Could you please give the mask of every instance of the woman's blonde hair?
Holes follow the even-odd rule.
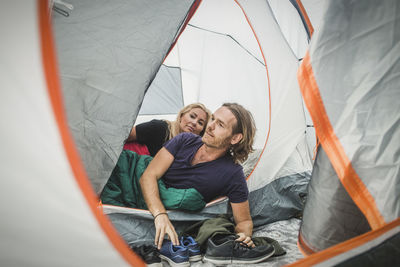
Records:
[[[245,161],[248,157],[249,153],[253,152],[253,145],[256,129],[255,122],[253,117],[251,113],[242,106],[236,103],[225,103],[221,106],[228,108],[232,113],[235,117],[237,121],[236,125],[234,125],[232,134],[241,133],[243,136],[241,141],[231,147],[229,151],[232,156],[235,163],[241,163]]]
[[[177,115],[176,120],[174,121],[166,121],[168,124],[169,135],[166,137],[167,139],[166,141],[171,139],[180,133],[183,132],[180,127],[180,123],[181,117],[195,108],[199,108],[203,110],[206,114],[206,119],[204,125],[204,127],[200,134],[202,136],[204,133],[208,123],[211,117],[211,113],[203,104],[199,103],[192,103],[182,108]]]

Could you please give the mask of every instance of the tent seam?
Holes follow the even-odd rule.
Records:
[[[101,213],[101,209],[98,209],[98,199],[88,179],[84,169],[78,152],[69,130],[65,114],[62,96],[55,50],[50,19],[51,17],[48,8],[48,1],[44,0],[37,0],[37,6],[40,42],[44,76],[48,94],[54,117],[64,148],[65,155],[70,165],[73,176],[87,204],[100,228],[108,238],[110,242],[115,248],[126,262],[133,266],[145,266],[143,261],[134,253],[129,249],[127,245],[119,235],[109,220]]]
[[[308,109],[313,120],[316,132],[321,144],[329,158],[336,173],[340,181],[348,193],[367,219],[372,229],[376,229],[384,225],[385,222],[376,205],[374,199],[363,182],[355,171],[342,146],[340,141],[336,135],[330,121],[322,100],[315,78],[312,67],[309,52],[307,52],[298,72],[298,80],[301,92]]]

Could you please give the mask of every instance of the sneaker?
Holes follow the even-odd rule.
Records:
[[[161,258],[160,258],[158,249],[154,246],[150,245],[134,246],[130,246],[133,251],[140,256],[147,265],[147,266],[152,267],[162,267]]]
[[[200,247],[198,243],[190,236],[182,236],[180,240],[180,244],[188,249],[189,253],[189,261],[191,262],[200,261],[202,258]]]
[[[210,262],[216,265],[231,264],[251,264],[258,263],[265,260],[270,257],[274,254],[274,249],[272,245],[267,245],[257,246],[253,248],[249,247],[244,243],[236,241],[234,240],[236,239],[235,235],[223,236],[218,236],[208,239],[207,248],[206,253],[204,257],[204,261]]]
[[[160,258],[164,260],[168,261],[169,264],[174,267],[185,267],[190,266],[189,257],[189,252],[187,248],[183,246],[174,246],[170,240],[164,240],[163,244],[160,250]]]

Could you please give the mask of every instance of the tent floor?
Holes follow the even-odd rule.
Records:
[[[275,267],[282,266],[292,263],[304,257],[300,251],[297,246],[298,234],[299,229],[301,220],[293,218],[294,219],[285,220],[272,223],[267,225],[260,228],[255,229],[254,236],[266,236],[274,239],[278,241],[282,247],[286,250],[286,254],[278,257],[274,257],[270,258],[263,262],[256,264],[246,264],[240,265],[236,264],[228,265],[227,266],[235,267],[254,266],[271,266]],[[200,261],[191,264],[192,267],[200,267],[204,266],[209,267],[213,267],[216,265],[209,263]],[[166,267],[170,265],[168,263],[163,261],[163,266]]]

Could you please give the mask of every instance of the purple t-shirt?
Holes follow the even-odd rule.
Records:
[[[232,203],[240,203],[248,200],[248,189],[241,164],[235,164],[229,155],[224,156],[212,161],[200,163],[192,166],[191,163],[196,152],[203,144],[200,136],[190,133],[182,133],[167,142],[164,146],[174,157],[174,161],[162,178],[166,186],[181,189],[194,188],[204,197],[204,201],[208,202],[220,196],[227,196]]]

